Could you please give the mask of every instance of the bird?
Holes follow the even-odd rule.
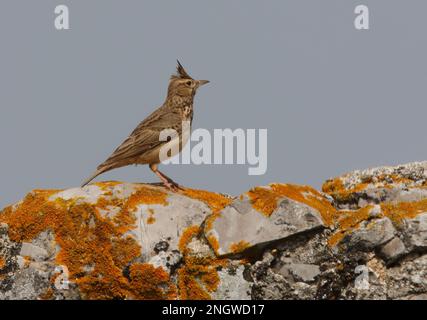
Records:
[[[163,104],[142,121],[105,161],[98,166],[96,170],[82,185],[83,187],[90,183],[93,179],[105,172],[118,168],[130,165],[149,165],[149,168],[158,176],[165,187],[170,190],[177,191],[183,188],[163,173],[158,169],[158,165],[165,159],[161,159],[161,149],[168,143],[179,142],[178,148],[172,149],[167,154],[167,158],[171,157],[182,150],[188,140],[183,137],[183,123],[188,123],[190,131],[193,118],[193,104],[195,95],[199,88],[210,82],[207,80],[196,80],[191,77],[184,68],[181,63],[177,60],[176,74],[173,74],[170,78],[166,98]],[[169,136],[169,140],[161,139],[161,132],[169,129],[175,130],[177,137],[173,138]],[[171,151],[177,150],[174,155]]]

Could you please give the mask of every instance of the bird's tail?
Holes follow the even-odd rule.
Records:
[[[89,183],[95,178],[99,175],[108,170],[109,169],[102,168],[104,169],[99,169],[94,172],[87,180],[85,180],[81,186],[82,187],[86,186]]]

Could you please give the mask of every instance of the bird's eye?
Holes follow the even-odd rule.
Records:
[[[191,86],[192,85],[192,81],[187,81],[186,84],[187,86]]]

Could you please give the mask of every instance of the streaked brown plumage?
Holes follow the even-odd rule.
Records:
[[[88,179],[83,183],[82,187],[104,172],[117,168],[133,164],[148,164],[153,172],[156,173],[167,188],[176,190],[179,186],[156,168],[160,161],[159,156],[160,148],[165,145],[168,141],[160,141],[160,132],[170,128],[176,130],[180,138],[179,151],[181,151],[185,143],[182,140],[182,125],[183,121],[187,121],[191,124],[193,116],[193,100],[196,92],[199,87],[209,82],[206,80],[195,80],[189,75],[178,61],[177,74],[171,76],[166,99],[162,106],[157,109],[137,126],[127,139],[112,153],[108,159],[98,166],[96,172]]]

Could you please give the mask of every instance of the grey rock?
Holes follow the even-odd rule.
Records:
[[[23,242],[22,245],[20,252],[20,255],[25,257],[26,256],[30,257],[31,258],[35,261],[45,261],[48,256],[48,252],[44,248],[30,244],[32,243]]]
[[[368,250],[373,249],[391,240],[394,236],[396,231],[390,219],[386,218],[383,218],[371,221],[366,221],[362,222],[360,227],[345,237],[343,241],[346,245],[349,250]]]
[[[394,266],[388,269],[386,273],[387,283],[387,294],[389,299],[405,299],[405,297],[423,294],[427,293],[427,255],[423,255],[418,257],[407,257]]]
[[[304,282],[310,282],[314,281],[316,277],[320,274],[320,269],[318,265],[306,264],[299,264],[293,263],[291,264],[285,265],[281,268],[279,269],[279,273],[286,277],[290,274],[292,276],[295,282],[301,281]]]
[[[397,237],[394,238],[384,245],[382,247],[380,250],[380,254],[384,260],[388,263],[391,263],[395,261],[405,254],[406,250],[404,243]]]
[[[427,213],[423,213],[412,219],[406,219],[406,224],[407,228],[404,233],[411,248],[418,249],[427,249]]]
[[[229,267],[218,272],[220,280],[220,283],[217,289],[212,295],[212,299],[233,300],[246,300],[250,299],[251,291],[251,283],[244,278],[244,266],[241,265],[235,268],[232,268],[232,273]]]
[[[382,203],[412,202],[426,199],[427,162],[392,167],[378,168],[359,171],[343,176],[342,181],[347,189],[362,182],[369,184],[340,203],[326,195],[319,195],[328,199],[337,208],[354,208],[375,205],[366,221],[359,222],[345,231],[346,235],[339,246],[329,246],[328,241],[341,225],[325,226],[318,211],[308,205],[283,197],[276,202],[277,208],[269,217],[256,211],[246,195],[235,199],[230,205],[222,210],[211,226],[186,243],[185,258],[177,248],[183,232],[190,226],[203,227],[212,210],[205,203],[188,197],[181,193],[167,193],[168,205],[137,205],[133,213],[137,222],[126,235],[134,238],[141,247],[141,255],[129,263],[148,263],[156,267],[161,267],[169,273],[171,283],[178,285],[181,267],[189,261],[211,261],[218,258],[214,251],[214,242],[208,242],[212,236],[219,244],[218,252],[225,263],[215,264],[214,272],[220,279],[217,289],[209,294],[215,299],[427,299],[427,212],[394,225],[381,210]],[[58,275],[57,255],[60,250],[53,233],[47,229],[30,242],[16,243],[9,239],[7,224],[0,224],[0,299],[41,299],[48,293],[51,299],[82,299],[79,288],[72,280],[67,288],[52,282]],[[66,190],[53,195],[51,199],[74,199],[79,203],[95,203],[108,192],[112,198],[125,199],[138,189],[141,185],[124,183],[110,185],[105,188],[96,185]],[[116,204],[98,209],[100,218],[111,219],[122,209]],[[238,255],[232,254],[231,245],[238,244],[249,245],[249,249]],[[97,262],[86,261],[86,265],[82,266],[82,275],[95,271]],[[95,228],[98,224],[87,221],[89,227]],[[127,265],[122,271],[126,278]]]
[[[180,252],[176,250],[175,250],[167,252],[163,251],[160,252],[149,260],[148,263],[152,264],[155,267],[162,267],[162,268],[170,273],[176,268],[181,261],[182,260],[182,256]]]
[[[233,254],[233,245],[240,243],[244,243],[248,246],[263,245],[273,241],[282,239],[301,233],[325,227],[320,215],[317,210],[304,204],[284,197],[279,202],[278,208],[268,217],[259,212],[249,205],[246,199],[236,199],[233,204],[223,209],[219,217],[214,221],[211,229],[206,232],[207,237],[214,237],[217,241],[219,245],[217,251],[218,255]]]
[[[141,245],[141,253],[145,260],[149,260],[152,256],[156,255],[156,252],[158,243],[167,240],[170,250],[177,250],[179,241],[182,234],[188,227],[196,225],[197,226],[202,224],[206,217],[211,211],[209,207],[203,202],[177,194],[173,194],[168,197],[168,206],[154,204],[150,205],[142,204],[138,206],[134,213],[137,220],[135,228],[128,233]],[[153,223],[148,223],[148,218],[152,215],[155,220]]]

